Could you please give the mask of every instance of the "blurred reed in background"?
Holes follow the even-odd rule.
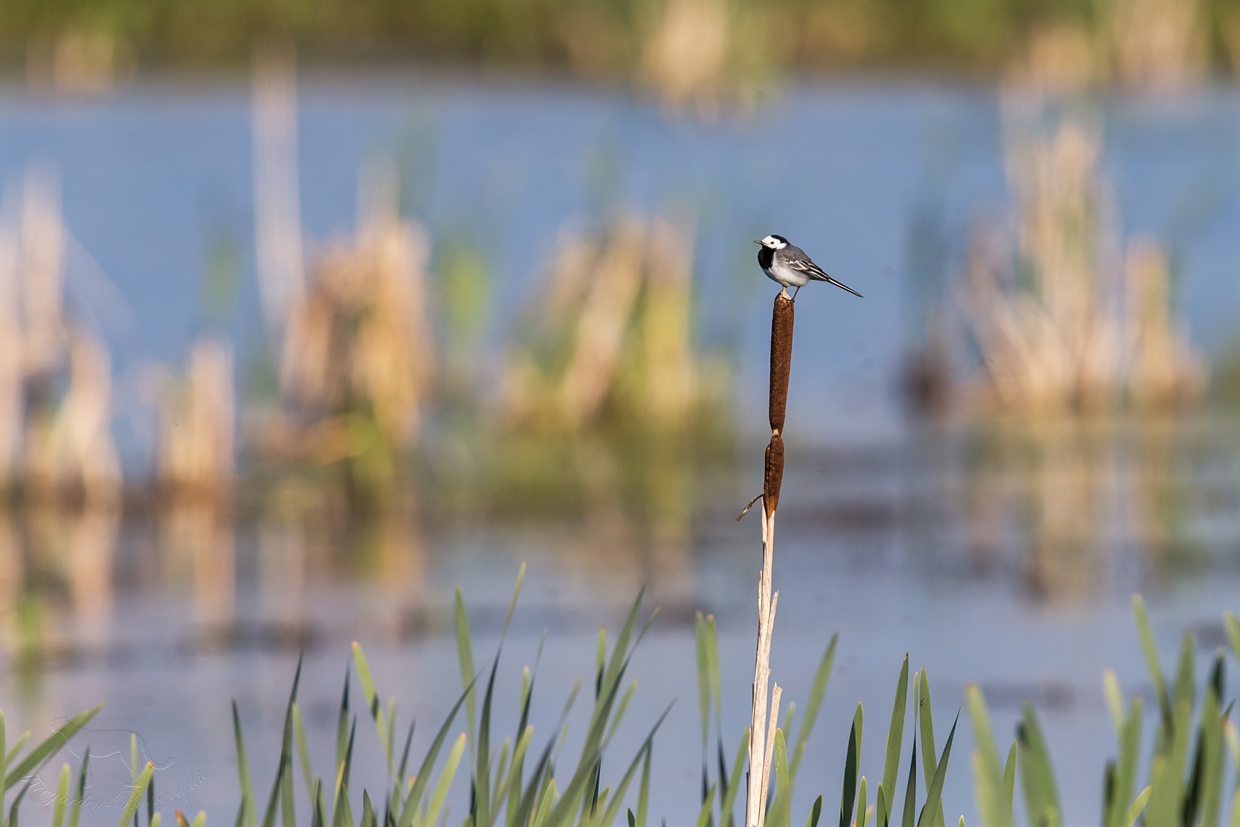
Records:
[[[111,372],[108,351],[100,339],[65,311],[63,292],[65,252],[70,238],[61,218],[58,179],[53,169],[40,167],[29,170],[19,198],[5,200],[0,216],[0,488],[11,489],[22,483],[31,497],[67,496],[99,503],[115,498],[121,481],[120,463],[111,432]]]
[[[718,377],[712,377],[710,361],[693,349],[691,290],[694,240],[692,226],[660,218],[648,220],[632,216],[618,220],[602,238],[566,227],[557,245],[546,290],[530,308],[503,381],[503,416],[515,426],[537,428],[553,427],[579,431],[608,418],[625,420],[638,427],[677,431],[719,395]]]
[[[1060,112],[1035,95],[1032,99],[1013,94],[1005,111],[1005,145],[1012,202],[1009,216],[982,216],[971,225],[963,270],[952,287],[954,305],[932,307],[931,342],[909,377],[922,406],[950,406],[971,416],[1004,411],[1031,419],[1064,414],[1162,410],[1191,406],[1204,398],[1209,372],[1203,356],[1193,346],[1174,302],[1174,277],[1168,253],[1158,241],[1147,237],[1121,238],[1114,200],[1099,167],[1103,137],[1095,121],[1066,103]],[[970,368],[969,346],[976,349],[982,372],[980,379]]]

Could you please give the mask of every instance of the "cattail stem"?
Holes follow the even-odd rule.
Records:
[[[765,453],[762,519],[762,565],[759,582],[758,607],[758,632],[752,700],[746,818],[746,827],[764,827],[775,732],[778,724],[781,689],[776,683],[771,690],[768,714],[769,660],[778,593],[772,591],[772,579],[775,517],[782,481],[784,462],[784,446],[781,434],[784,427],[794,324],[794,305],[785,290],[777,295],[773,308],[769,405],[769,414],[772,436]]]

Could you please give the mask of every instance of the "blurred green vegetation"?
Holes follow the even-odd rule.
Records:
[[[667,4],[625,0],[370,0],[116,0],[5,0],[0,18],[0,54],[7,69],[22,66],[35,44],[54,42],[67,34],[111,37],[122,55],[142,67],[211,68],[248,65],[254,38],[292,35],[308,60],[463,62],[569,70],[583,75],[625,77],[639,68],[649,37]],[[927,0],[915,4],[896,0],[728,0],[721,4],[730,22],[730,49],[739,67],[771,64],[778,68],[813,69],[831,67],[932,66],[972,73],[1004,69],[1037,31],[1064,26],[1089,32],[1106,30],[1124,2],[1093,0]],[[1237,65],[1240,6],[1232,0],[1203,0],[1195,7],[1205,61],[1214,70]]]
[[[1214,402],[1223,409],[1234,414],[1240,413],[1240,341],[1236,341],[1228,348],[1222,357],[1218,358],[1213,368],[1212,386],[1212,397]]]

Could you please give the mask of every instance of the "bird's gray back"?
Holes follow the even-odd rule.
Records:
[[[801,262],[810,262],[811,260],[807,254],[797,246],[789,245],[779,251],[780,255],[787,261],[792,262],[800,261]]]

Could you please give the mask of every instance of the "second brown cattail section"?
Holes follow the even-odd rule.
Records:
[[[784,465],[784,446],[781,434],[784,428],[792,348],[794,321],[794,304],[786,292],[781,290],[774,302],[772,323],[769,413],[772,436],[765,455],[763,504],[768,517],[774,514],[778,504]]]
[[[774,514],[777,507],[782,480],[784,464],[784,446],[782,438],[779,434],[773,434],[765,455],[763,502],[768,517]]]

